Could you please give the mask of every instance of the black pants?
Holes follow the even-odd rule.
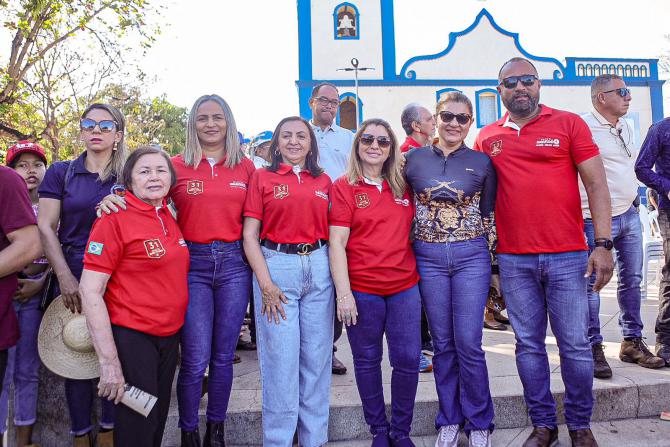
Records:
[[[5,349],[0,351],[0,390],[2,387],[3,382],[4,384],[4,377],[6,369],[8,358],[8,350]]]
[[[157,397],[157,402],[147,418],[122,404],[117,405],[115,417],[114,444],[118,446],[155,447],[160,447],[168,413],[170,401],[172,384],[176,369],[179,338],[179,333],[163,337],[151,335],[123,327],[113,325],[112,330],[124,377],[127,383],[153,395]]]
[[[660,283],[659,298],[659,310],[655,326],[656,338],[657,343],[662,343],[670,346],[670,215],[669,217],[670,210],[660,209],[658,219],[660,229],[663,239],[663,245],[665,256],[665,263],[662,269],[662,278]]]

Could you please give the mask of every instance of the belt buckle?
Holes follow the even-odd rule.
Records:
[[[313,246],[313,244],[309,243],[300,243],[302,244],[298,244],[298,247],[297,254],[302,256],[310,254],[312,250]]]

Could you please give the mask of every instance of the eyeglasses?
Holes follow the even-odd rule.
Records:
[[[617,95],[623,98],[631,94],[630,90],[627,88],[619,88],[611,90],[602,92],[603,93],[617,92],[616,93]]]
[[[507,89],[512,89],[517,86],[518,82],[521,82],[523,86],[528,87],[533,86],[538,79],[535,75],[523,75],[519,76],[513,76],[505,78],[501,81],[500,85],[502,85]]]
[[[107,133],[112,132],[116,128],[117,124],[114,120],[102,120],[98,122],[92,119],[86,118],[80,120],[80,129],[83,131],[88,131],[90,132],[94,130],[97,125],[102,133]]]
[[[370,146],[376,140],[380,148],[387,148],[391,146],[391,142],[390,138],[384,136],[380,136],[376,137],[372,135],[368,134],[362,134],[360,138],[360,143],[366,146]]]
[[[632,154],[628,146],[629,143],[626,143],[623,138],[621,134],[622,133],[622,129],[618,129],[610,124],[609,132],[619,140],[619,141],[622,145],[624,150],[629,158],[631,158]]]
[[[315,98],[316,100],[317,101],[323,105],[329,105],[334,108],[338,107],[340,103],[339,100],[331,100],[326,97],[322,96],[320,96]]]
[[[458,124],[464,125],[471,121],[472,118],[471,115],[464,113],[454,114],[450,112],[446,111],[440,111],[438,114],[440,118],[443,123],[449,123],[455,118]]]

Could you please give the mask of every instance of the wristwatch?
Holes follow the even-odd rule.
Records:
[[[599,238],[594,240],[595,244],[594,242],[595,247],[602,247],[609,251],[610,250],[614,247],[613,242],[611,239],[603,238]]]

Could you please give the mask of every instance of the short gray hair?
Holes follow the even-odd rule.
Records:
[[[415,122],[420,122],[420,111],[423,107],[417,103],[409,103],[403,110],[401,114],[401,124],[404,130],[409,137],[414,131],[412,124]]]
[[[591,85],[591,96],[592,100],[595,100],[598,94],[603,91],[610,82],[615,79],[622,80],[623,78],[616,74],[605,74],[597,76],[593,79]]]

